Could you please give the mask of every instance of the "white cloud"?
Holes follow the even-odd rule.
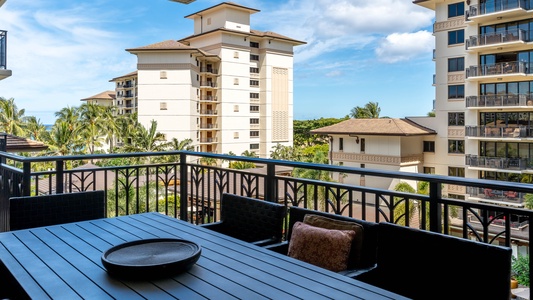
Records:
[[[421,53],[426,53],[432,50],[434,46],[434,38],[430,32],[426,31],[420,31],[413,33],[394,33],[388,36],[380,42],[379,47],[376,48],[375,53],[379,60],[388,63],[394,63],[402,61],[406,61],[416,57]]]
[[[262,10],[260,14],[254,16],[264,28],[308,43],[295,48],[297,63],[312,59],[320,58],[324,54],[350,49],[356,50],[375,46],[376,41],[394,34],[407,34],[432,26],[434,12],[414,4],[410,1],[404,0],[339,0],[335,1],[325,0],[312,0],[306,1],[292,0],[283,5],[268,6],[267,1],[262,2],[268,9]],[[398,53],[402,55],[398,60],[404,60],[404,53]]]

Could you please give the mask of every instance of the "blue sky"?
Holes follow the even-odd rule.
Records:
[[[344,118],[355,106],[363,106],[370,101],[380,103],[381,115],[397,118],[426,115],[432,108],[432,102],[435,96],[432,78],[434,72],[432,27],[435,15],[432,11],[413,4],[411,0],[239,0],[231,2],[260,10],[251,16],[251,27],[258,30],[275,32],[308,43],[294,48],[294,115],[297,120],[316,119],[322,117]],[[199,0],[187,5],[164,0],[106,0],[84,1],[60,0],[8,0],[0,10],[0,29],[8,31],[7,65],[14,75],[0,82],[0,97],[13,98],[19,109],[26,109],[26,115],[37,116],[45,125],[55,122],[54,113],[64,107],[82,105],[81,99],[115,88],[109,80],[136,70],[136,57],[124,50],[171,39],[180,39],[193,33],[193,21],[183,17],[223,1]]]

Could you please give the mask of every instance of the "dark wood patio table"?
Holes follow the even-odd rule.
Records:
[[[3,279],[9,272],[31,299],[285,299],[407,299],[393,293],[262,248],[158,213],[139,214],[0,233],[0,272],[4,272]],[[109,275],[101,262],[101,254],[111,247],[129,241],[153,238],[179,238],[195,242],[203,248],[200,258],[189,270],[171,277],[151,280],[124,280]],[[14,287],[0,281],[0,289],[9,289]]]

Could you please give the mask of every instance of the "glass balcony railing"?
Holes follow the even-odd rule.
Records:
[[[533,94],[505,94],[503,95],[493,95],[471,96],[467,96],[465,103],[466,107],[504,107],[533,106]]]
[[[469,137],[492,138],[529,138],[533,137],[533,131],[531,126],[465,126],[465,136]]]
[[[478,66],[469,66],[466,70],[466,78],[485,76],[497,76],[504,75],[521,74],[525,75],[531,73],[531,67],[529,63],[523,62],[513,61],[511,62],[503,62],[491,64],[487,64]]]
[[[468,10],[466,12],[465,16],[467,20],[472,17],[501,12],[517,9],[529,10],[531,6],[528,1],[524,0],[487,0],[482,3],[474,5],[470,5]]]
[[[517,42],[526,42],[528,38],[528,32],[524,30],[518,29],[513,30],[509,30],[507,31],[490,33],[471,36],[466,40],[465,46],[467,50],[472,47],[476,47],[492,45],[503,44]]]
[[[0,31],[0,70],[4,70],[7,69],[7,59],[6,61],[7,54],[6,56],[7,48],[7,31],[1,30]]]
[[[532,160],[525,158],[512,158],[492,157],[473,155],[465,155],[465,165],[472,167],[486,168],[495,169],[520,170],[533,169]]]

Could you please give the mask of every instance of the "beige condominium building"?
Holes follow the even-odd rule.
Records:
[[[433,168],[436,174],[518,182],[533,182],[533,68],[533,38],[533,0],[470,0],[466,1],[432,0],[416,0],[412,3],[435,11],[435,21],[433,29],[436,45],[434,52],[435,69],[434,84],[436,91],[435,111],[436,115],[435,129],[438,133],[435,140],[433,160],[427,156],[426,165]],[[449,191],[449,195],[473,201],[487,202],[522,207],[524,195],[514,192],[475,188],[459,188]]]
[[[110,82],[115,82],[115,91],[114,95],[115,99],[114,104],[115,108],[116,108],[114,112],[116,115],[133,114],[137,112],[138,105],[137,104],[137,71],[134,71],[125,75],[111,79]]]
[[[266,32],[250,29],[250,16],[260,11],[230,2],[224,2],[186,16],[194,22],[194,34],[179,40],[170,40],[125,50],[137,56],[137,70],[132,79],[131,95],[124,89],[125,96],[131,96],[132,102],[125,98],[121,99],[118,82],[125,82],[118,78],[111,81],[117,81],[117,99],[137,110],[139,121],[147,127],[152,119],[157,121],[158,131],[164,134],[167,140],[174,138],[180,140],[192,138],[195,151],[240,154],[247,150],[255,153],[260,157],[268,157],[273,146],[277,144],[292,146],[293,136],[293,47],[306,43],[270,31]]]
[[[8,69],[7,68],[7,31],[3,30],[0,29],[0,80],[2,80],[12,75],[12,71]],[[1,8],[6,1],[7,0],[0,0],[0,6]]]

